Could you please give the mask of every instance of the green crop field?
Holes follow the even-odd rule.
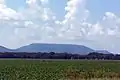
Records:
[[[77,60],[16,60],[12,59],[10,60],[6,60],[2,59],[4,60],[0,60],[0,80],[108,80],[120,80],[120,62],[118,61],[97,61]]]

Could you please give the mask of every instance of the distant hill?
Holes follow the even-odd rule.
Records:
[[[106,50],[94,50],[85,46],[81,45],[66,44],[54,44],[40,43],[33,43],[35,44],[31,44],[29,45],[23,46],[17,49],[9,49],[5,47],[1,46],[0,47],[0,52],[49,52],[64,53],[64,52],[71,53],[86,54],[92,52],[96,52],[106,54],[114,54]]]
[[[0,52],[50,52],[63,53],[61,52],[73,53],[86,54],[90,52],[96,52],[106,54],[113,54],[106,50],[94,50],[85,46],[81,45],[66,44],[49,44],[45,43],[47,44],[43,43],[34,43],[36,44],[32,44],[24,46],[23,46],[17,49],[14,49],[14,50],[6,48],[7,47],[0,46]]]
[[[78,45],[66,44],[42,44],[38,43],[38,45],[36,42],[35,44],[31,44],[26,46],[24,46],[15,50],[18,52],[55,52],[60,53],[61,52],[74,53],[86,54],[90,52],[93,52],[94,50],[82,45]]]
[[[10,49],[0,46],[0,52],[12,52],[10,51],[15,52],[52,52],[63,53],[61,52],[73,53],[86,54],[90,52],[93,52],[94,50],[82,45],[78,45],[66,44],[49,44],[37,43],[39,44],[36,43],[34,44],[32,44],[21,47],[17,49],[11,50],[13,49]]]

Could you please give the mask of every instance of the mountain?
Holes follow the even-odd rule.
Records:
[[[47,44],[43,43],[34,43],[36,44],[32,44],[21,47],[17,49],[9,49],[5,47],[1,46],[0,47],[0,52],[52,52],[61,53],[65,52],[69,53],[73,53],[86,54],[90,52],[96,52],[106,54],[113,54],[106,50],[94,50],[82,45],[78,45],[68,44],[49,44],[45,43]]]
[[[55,52],[60,53],[61,52],[74,53],[86,54],[90,52],[93,52],[94,50],[82,45],[78,45],[66,44],[45,44],[41,43],[43,44],[38,43],[38,45],[36,42],[35,44],[31,44],[26,46],[21,47],[15,50],[17,52]]]

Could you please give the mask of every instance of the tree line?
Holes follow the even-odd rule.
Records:
[[[105,54],[96,52],[92,52],[85,55],[76,54],[66,53],[62,53],[48,52],[49,53],[45,52],[35,52],[37,53],[33,52],[0,52],[0,58],[21,58],[25,59],[23,58],[28,59],[86,59],[90,60],[88,59],[92,60],[90,59],[94,60],[98,59],[96,60],[120,60],[120,55],[118,54]]]

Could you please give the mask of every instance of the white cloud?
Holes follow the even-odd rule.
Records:
[[[92,40],[92,42],[93,40],[95,44],[99,44],[99,48],[103,49],[101,48],[103,48],[113,51],[119,51],[117,47],[118,47],[119,44],[120,46],[119,42],[120,38],[120,21],[119,23],[120,17],[116,16],[115,14],[110,12],[106,12],[105,15],[104,15],[102,20],[95,24],[92,24],[91,28],[89,32],[89,34],[92,34],[88,36],[88,39]]]
[[[27,44],[28,43],[32,41],[33,40],[34,40],[33,38],[37,37],[41,37],[41,33],[39,36],[40,30],[41,32],[43,27],[44,28],[48,29],[47,34],[50,34],[48,33],[50,29],[43,25],[48,24],[44,21],[49,21],[54,18],[55,20],[55,18],[52,13],[50,9],[42,5],[46,5],[44,4],[41,5],[41,6],[35,1],[37,0],[27,0],[26,2],[28,6],[26,9],[20,12],[18,12],[12,9],[7,7],[4,3],[4,1],[1,1],[0,8],[0,22],[1,28],[0,33],[3,33],[0,36],[0,44],[4,45],[8,47],[16,47]],[[13,45],[12,41],[13,39],[14,43]],[[44,2],[43,0],[42,3],[44,3]],[[11,40],[9,40],[10,37]],[[46,4],[46,0],[45,2]],[[11,41],[11,44],[10,42]]]
[[[86,0],[70,0],[67,2],[67,6],[65,8],[66,13],[67,12],[65,16],[65,20],[64,18],[63,23],[64,23],[68,22],[72,20],[76,20],[76,19],[80,21],[78,22],[85,20],[86,20],[87,16],[88,18],[89,11],[85,9]]]
[[[16,11],[10,8],[8,8],[4,1],[5,0],[0,0],[0,44],[12,48],[20,47],[20,46],[36,42],[45,42],[66,43],[70,43],[81,44],[96,48],[102,48],[114,50],[119,43],[118,43],[120,39],[120,17],[111,12],[106,12],[102,20],[99,21],[94,24],[88,22],[87,20],[90,14],[90,13],[86,8],[86,1],[88,0],[70,0],[67,2],[67,6],[65,6],[65,9],[66,13],[64,17],[64,20],[61,21],[57,20],[56,16],[55,15],[52,11],[47,5],[49,4],[49,0],[26,0],[26,4],[27,6],[24,10],[20,11]]]
[[[0,0],[0,4],[2,4],[2,6],[5,2],[5,0]]]

